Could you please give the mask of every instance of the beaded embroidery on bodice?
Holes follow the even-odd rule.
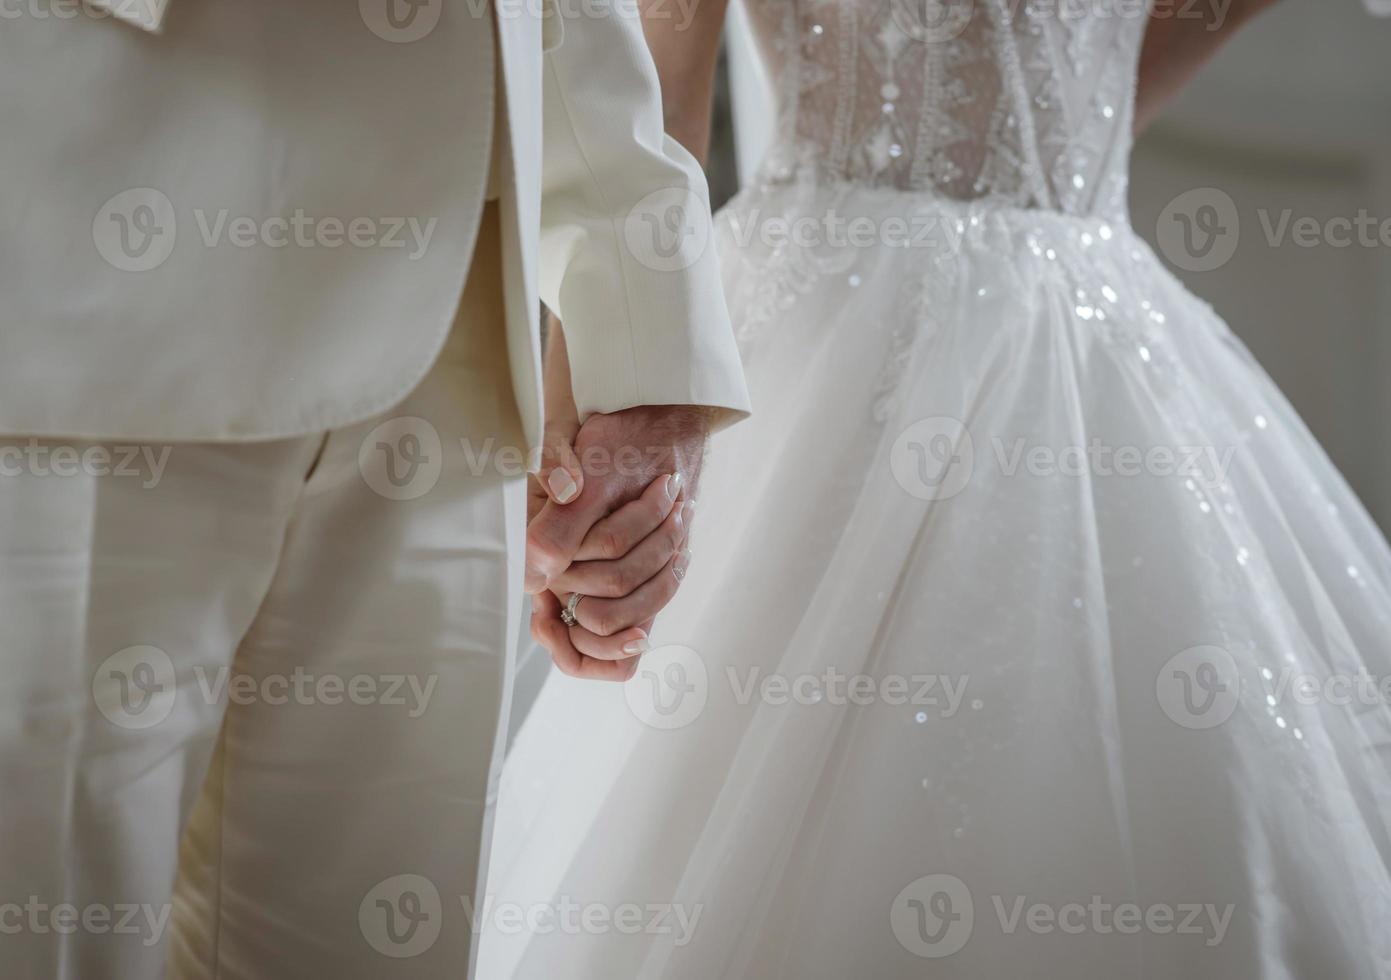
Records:
[[[777,86],[778,132],[760,171],[758,182],[869,185],[1024,208],[1043,208],[1073,214],[1124,217],[1137,59],[1148,16],[1148,0],[745,0],[762,55]]]

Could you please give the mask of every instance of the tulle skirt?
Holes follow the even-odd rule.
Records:
[[[825,188],[745,192],[719,215],[717,239],[755,403],[755,417],[715,439],[696,514],[691,572],[636,677],[622,687],[551,678],[516,742],[501,796],[489,893],[480,917],[482,978],[789,980],[1004,978],[1389,978],[1391,967],[1391,550],[1283,396],[1209,306],[1184,290],[1124,222],[958,204],[894,192]]]

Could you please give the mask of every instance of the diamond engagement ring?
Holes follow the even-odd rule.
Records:
[[[565,607],[561,612],[561,618],[565,625],[571,627],[578,625],[578,621],[575,612],[579,603],[585,596],[577,592],[571,594]]]

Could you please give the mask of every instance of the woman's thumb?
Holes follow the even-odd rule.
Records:
[[[544,464],[539,475],[541,483],[550,499],[561,506],[577,498],[584,489],[584,474],[568,437],[562,433],[548,432],[546,436],[546,448]]]

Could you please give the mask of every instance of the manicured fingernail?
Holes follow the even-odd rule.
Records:
[[[550,474],[547,481],[550,489],[558,502],[563,504],[569,502],[575,495],[577,491],[577,484],[566,469],[557,466]]]
[[[673,563],[673,573],[679,582],[684,580],[690,562],[691,554],[689,550],[683,550],[677,557]]]
[[[645,638],[641,638],[625,643],[622,648],[622,652],[629,655],[636,655],[646,653],[650,648],[650,642]]]
[[[682,507],[681,520],[683,527],[689,527],[695,508],[694,501],[689,501]]]
[[[674,473],[668,476],[666,486],[666,493],[670,501],[675,501],[679,494],[683,483],[683,478],[680,473]]]

